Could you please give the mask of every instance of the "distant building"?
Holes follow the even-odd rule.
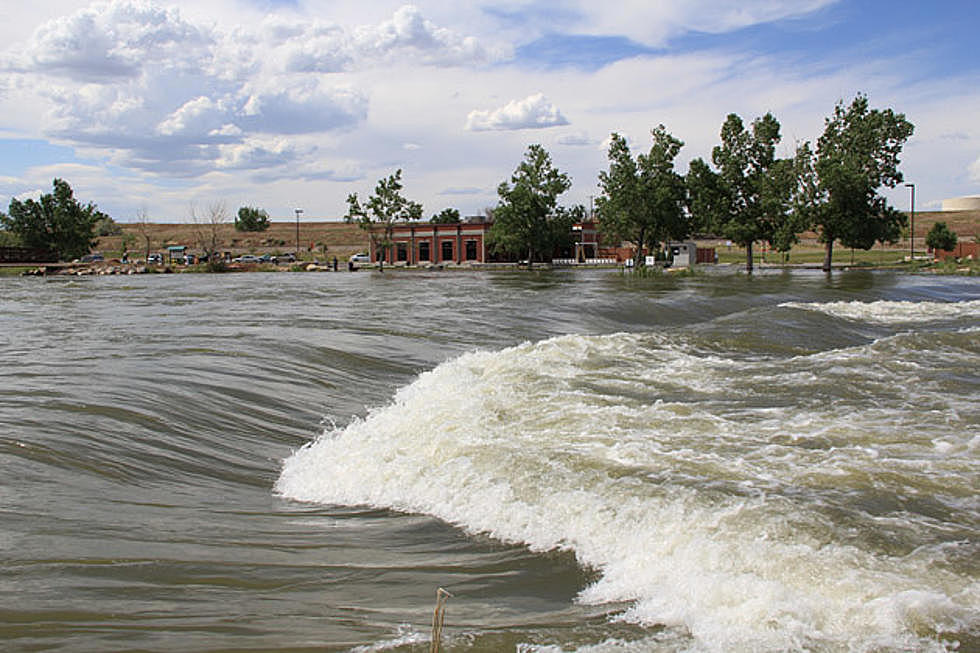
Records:
[[[377,247],[373,242],[369,256],[373,263],[383,259],[387,263],[401,263],[412,266],[417,265],[448,263],[460,264],[469,262],[480,263],[487,261],[486,238],[490,223],[483,221],[479,222],[469,220],[465,222],[444,224],[430,223],[410,223],[398,224],[393,227],[391,246],[385,248]]]
[[[944,199],[942,202],[942,211],[955,211],[980,210],[980,196],[967,196],[958,198]]]

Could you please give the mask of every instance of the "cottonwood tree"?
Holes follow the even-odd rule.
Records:
[[[258,232],[264,231],[268,229],[270,225],[269,216],[265,210],[254,207],[247,206],[243,206],[238,209],[234,227],[237,231]]]
[[[777,159],[776,148],[781,139],[779,122],[769,113],[753,121],[750,129],[746,129],[741,118],[733,113],[726,118],[721,130],[721,143],[712,150],[712,160],[718,171],[712,171],[703,160],[697,159],[690,164],[687,183],[691,198],[689,205],[697,223],[708,227],[746,249],[746,269],[753,270],[753,244],[758,241],[770,242],[781,251],[787,251],[796,240],[796,232],[803,229],[803,217],[794,203],[800,186],[797,172],[802,163],[796,159]]]
[[[495,251],[518,256],[526,254],[530,270],[537,254],[553,250],[556,245],[561,245],[563,237],[567,239],[576,214],[571,210],[558,207],[557,198],[571,187],[571,182],[567,174],[560,171],[553,165],[549,154],[540,144],[533,144],[528,147],[524,158],[508,181],[504,181],[498,187],[499,204],[493,209],[493,222],[488,233],[488,244]]]
[[[430,223],[439,224],[457,224],[461,222],[460,212],[454,208],[445,208],[439,213],[432,216],[429,221]]]
[[[225,267],[220,259],[220,244],[230,218],[225,202],[215,201],[208,205],[203,213],[198,212],[192,203],[189,210],[191,219],[194,224],[194,236],[197,246],[204,252],[208,259],[208,268],[212,271],[220,271]]]
[[[375,251],[380,251],[379,261],[383,267],[384,252],[392,245],[394,224],[401,221],[418,220],[422,217],[423,208],[420,203],[408,200],[402,195],[401,168],[393,174],[378,181],[373,195],[369,197],[366,204],[361,204],[356,193],[350,194],[347,199],[349,209],[344,219],[348,223],[355,223],[368,233]]]
[[[625,137],[612,133],[608,154],[610,169],[599,173],[599,184],[603,194],[596,199],[602,233],[621,241],[632,242],[635,246],[634,264],[637,268],[645,263],[643,248],[658,249],[661,242],[689,236],[690,222],[685,207],[687,196],[684,178],[674,170],[674,162],[684,143],[668,133],[663,124],[651,131],[653,143],[648,153],[638,155],[634,161]]]
[[[891,109],[870,109],[867,96],[859,93],[848,107],[842,100],[836,105],[833,116],[826,119],[824,132],[818,140],[807,185],[809,194],[806,204],[809,219],[825,246],[824,271],[831,270],[833,246],[837,240],[845,247],[868,250],[877,242],[896,242],[907,221],[907,216],[890,205],[878,191],[882,187],[894,188],[903,181],[903,175],[898,169],[902,148],[915,129],[903,114],[897,114]]]
[[[935,223],[926,236],[926,243],[928,247],[934,250],[938,250],[953,251],[958,241],[957,234],[949,229],[945,222],[940,221]]]
[[[144,262],[149,258],[151,246],[150,223],[147,209],[144,206],[137,210],[135,223],[137,231],[144,240],[145,244],[145,251]]]
[[[109,218],[92,203],[83,206],[75,198],[69,183],[56,177],[53,181],[53,192],[41,195],[38,200],[28,199],[23,202],[15,198],[11,200],[7,215],[0,213],[0,223],[5,229],[15,234],[23,246],[50,251],[60,260],[69,260],[86,255],[97,242],[94,235],[97,224]]]

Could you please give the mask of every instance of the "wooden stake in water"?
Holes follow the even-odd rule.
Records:
[[[445,603],[447,599],[453,596],[450,592],[441,587],[437,589],[436,595],[437,599],[433,617],[431,642],[430,653],[439,653],[441,641],[441,636],[445,614]]]

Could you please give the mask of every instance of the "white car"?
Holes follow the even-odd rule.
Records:
[[[369,263],[370,259],[369,255],[365,253],[356,253],[351,256],[349,260],[355,263]]]

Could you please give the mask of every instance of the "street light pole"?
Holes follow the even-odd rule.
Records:
[[[914,261],[914,221],[915,199],[915,183],[906,183],[905,186],[910,188],[911,193],[910,204],[910,263]]]
[[[299,222],[300,216],[303,212],[303,209],[295,208],[296,222],[296,250],[295,255],[298,262],[300,254],[299,245]]]

